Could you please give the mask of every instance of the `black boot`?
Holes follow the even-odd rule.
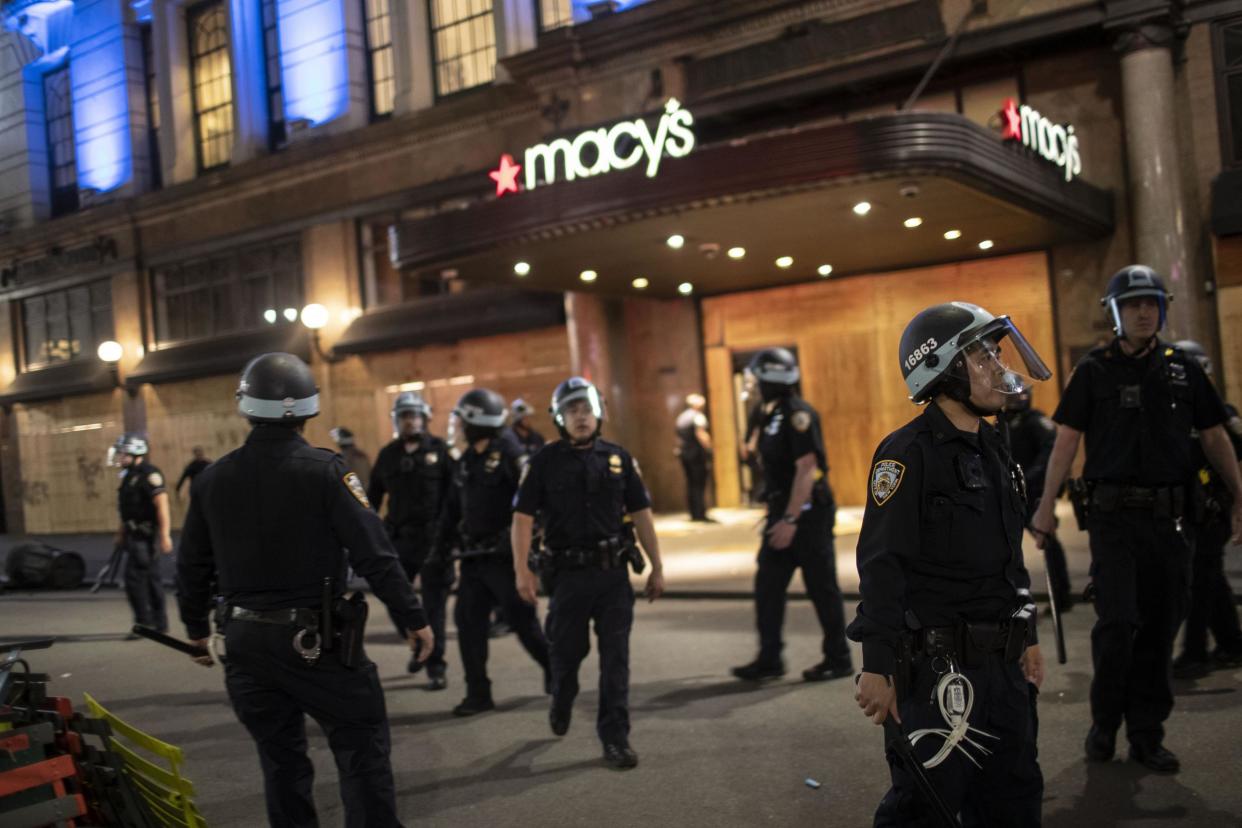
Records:
[[[1157,742],[1140,742],[1132,743],[1130,749],[1130,758],[1151,770],[1159,773],[1172,774],[1177,773],[1180,769],[1180,763],[1177,756]]]
[[[626,742],[617,742],[615,743],[605,743],[603,751],[604,761],[612,768],[618,770],[627,770],[636,767],[638,763],[638,756]]]
[[[428,681],[429,679],[428,690],[435,691],[443,690],[447,688],[446,670],[445,665],[441,664],[427,666]]]
[[[779,678],[785,675],[786,671],[783,662],[767,662],[757,659],[748,664],[733,668],[731,672],[737,678],[747,681],[764,681]]]
[[[850,677],[854,674],[851,662],[837,663],[827,659],[814,666],[803,671],[802,674],[804,679],[809,682],[817,682]]]
[[[1086,757],[1089,762],[1108,762],[1114,757],[1116,735],[1115,731],[1107,731],[1093,724],[1088,733],[1085,742],[1085,749]]]
[[[572,708],[561,709],[554,703],[550,706],[549,717],[549,723],[553,734],[559,737],[566,734],[570,725],[572,714]]]
[[[459,717],[466,717],[489,711],[494,710],[495,706],[494,702],[490,696],[482,697],[478,697],[467,695],[465,699],[451,710],[453,715]]]

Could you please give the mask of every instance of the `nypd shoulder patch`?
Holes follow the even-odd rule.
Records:
[[[158,488],[164,486],[164,480],[161,473],[157,472],[153,472],[148,475],[148,482],[151,487]]]
[[[898,461],[885,459],[877,461],[873,468],[870,479],[870,489],[873,500],[877,506],[883,506],[899,488],[904,476],[905,466]]]
[[[798,432],[806,432],[812,423],[812,417],[809,411],[799,410],[793,413],[790,419],[791,424]]]
[[[371,505],[367,496],[365,488],[357,474],[353,472],[351,472],[344,476],[343,481],[350,494],[365,508],[370,509]]]

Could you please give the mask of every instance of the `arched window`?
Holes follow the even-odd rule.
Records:
[[[192,95],[199,170],[207,170],[228,164],[231,158],[234,131],[233,122],[233,95],[229,37],[226,10],[221,0],[212,0],[189,9],[187,16],[190,47]]]

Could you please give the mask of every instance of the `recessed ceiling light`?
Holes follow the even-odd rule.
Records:
[[[632,286],[636,289],[642,290],[649,286],[649,280],[643,277],[639,277],[632,280]]]
[[[597,271],[592,270],[585,270],[581,272],[579,277],[581,281],[589,283],[595,281],[598,277]]]
[[[919,227],[923,222],[922,217],[912,217],[905,219],[903,223],[906,228],[911,229]]]
[[[946,231],[943,235],[946,240],[954,240],[960,238],[962,234],[960,230],[954,229]]]
[[[856,215],[863,216],[869,213],[872,208],[871,202],[861,201],[853,206],[853,211]]]
[[[732,259],[740,259],[744,257],[746,253],[745,248],[739,246],[730,248],[727,252],[727,255]]]
[[[978,243],[979,249],[983,250],[987,250],[991,249],[994,245],[993,240],[983,240]]]
[[[513,269],[515,274],[520,277],[523,277],[529,274],[531,270],[531,266],[528,262],[520,261],[515,263]]]
[[[294,308],[285,308],[283,311],[283,315],[285,319],[291,322],[296,321],[298,317],[298,311]]]
[[[793,258],[789,256],[781,256],[774,261],[776,265],[781,268],[789,268],[794,262]]]
[[[677,249],[681,249],[685,242],[684,236],[677,234],[673,234],[667,238],[666,243],[670,248]]]
[[[264,318],[268,323],[273,324],[278,320],[278,312],[274,309],[270,308],[264,311]]]
[[[817,269],[818,274],[822,277],[826,277],[830,275],[833,271],[832,265],[828,264],[822,264]]]
[[[689,282],[682,282],[678,287],[678,292],[683,295],[690,295],[693,291],[693,285]]]

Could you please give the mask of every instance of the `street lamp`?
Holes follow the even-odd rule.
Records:
[[[313,348],[320,359],[328,363],[338,362],[341,358],[330,351],[326,353],[322,348],[320,341],[319,332],[328,322],[330,318],[330,313],[324,305],[317,303],[311,303],[302,308],[300,315],[301,323],[310,331]]]
[[[115,366],[119,362],[123,355],[123,348],[118,342],[111,340],[101,342],[97,349],[97,356],[103,362],[111,366]]]

